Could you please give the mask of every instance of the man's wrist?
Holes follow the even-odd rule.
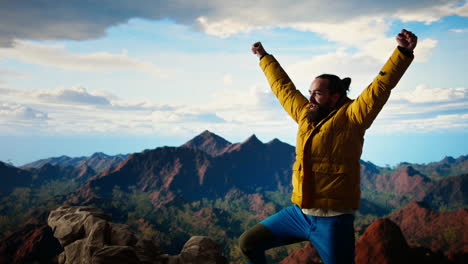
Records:
[[[267,53],[263,54],[263,55],[259,57],[259,61],[260,60],[267,55],[268,55],[270,54]]]
[[[414,54],[413,50],[408,49],[400,46],[398,46],[398,48],[400,51],[401,52],[406,56],[412,57]]]

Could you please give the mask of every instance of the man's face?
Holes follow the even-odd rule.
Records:
[[[320,78],[316,78],[310,86],[309,91],[310,95],[309,102],[309,111],[307,116],[310,122],[318,122],[328,115],[336,104],[338,98],[337,94],[330,94],[328,87],[329,87],[329,80]]]

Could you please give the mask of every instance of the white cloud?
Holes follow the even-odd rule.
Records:
[[[97,71],[126,70],[140,71],[160,76],[168,74],[168,72],[160,69],[151,63],[130,58],[126,53],[114,54],[106,52],[102,52],[87,54],[74,54],[67,51],[63,45],[50,45],[42,44],[26,41],[18,41],[14,48],[0,48],[0,57],[19,60],[25,62],[35,64],[51,66],[69,70],[90,71],[92,72]]]
[[[245,33],[251,31],[256,27],[253,27],[247,23],[242,22],[231,19],[225,19],[218,21],[213,22],[209,22],[208,18],[202,16],[196,19],[199,24],[200,22],[200,26],[205,33],[223,38],[229,37],[230,36],[241,32]]]
[[[386,134],[398,132],[408,132],[408,131],[420,133],[425,133],[437,131],[465,131],[468,127],[468,114],[448,114],[446,115],[437,115],[432,117],[424,118],[407,119],[399,120],[377,120],[373,125],[371,129],[372,133],[382,134]]]
[[[389,25],[384,19],[377,17],[359,17],[354,20],[338,22],[334,21],[329,23],[325,22],[295,23],[290,25],[290,27],[303,31],[315,32],[321,35],[326,39],[330,41],[337,42],[349,45],[357,46],[372,40],[380,38],[385,38],[385,32],[388,31]]]
[[[207,13],[199,17],[197,21],[205,32],[212,35],[223,37],[260,28],[281,27],[286,27],[319,33],[332,41],[348,44],[357,41],[361,36],[361,41],[378,37],[390,25],[388,20],[395,19],[407,22],[412,21],[423,22],[429,24],[439,20],[443,17],[453,15],[467,16],[468,4],[464,1],[439,0],[378,2],[372,1],[334,1],[332,6],[326,1],[316,1],[295,1],[294,3],[282,1],[269,1],[264,5],[259,4],[251,5],[247,1],[233,2],[231,6],[228,4],[216,5]]]
[[[291,138],[297,126],[281,107],[272,93],[266,86],[254,85],[247,92],[240,90],[224,89],[213,95],[218,99],[199,107],[184,105],[159,105],[148,102],[131,102],[118,98],[101,102],[92,97],[95,92],[76,87],[60,90],[19,92],[12,89],[0,89],[13,101],[17,98],[25,100],[24,95],[29,94],[29,102],[19,104],[10,102],[0,104],[0,125],[6,132],[17,133],[28,133],[31,129],[45,133],[72,134],[105,133],[148,134],[190,136],[206,129],[212,130],[227,136],[237,138],[240,132],[244,137],[248,131],[270,137]],[[432,89],[425,86],[418,86],[414,92],[395,92],[371,129],[372,133],[388,133],[394,131],[406,131],[411,128],[422,132],[439,131],[454,129],[466,129],[466,115],[468,108],[466,101],[467,88]],[[40,96],[45,94],[51,97],[46,100]]]
[[[80,86],[75,86],[68,89],[58,89],[47,91],[43,90],[35,93],[34,96],[40,100],[45,101],[50,103],[71,104],[94,105],[110,105],[110,101],[106,98],[102,96],[95,95],[88,93],[86,89]]]
[[[3,102],[5,103],[0,103],[0,115],[1,119],[6,120],[26,120],[35,121],[39,120],[40,121],[49,119],[48,114],[34,109],[24,105],[13,103],[7,103]]]
[[[392,95],[391,99],[396,101],[400,100],[404,100],[410,103],[437,103],[444,102],[463,101],[468,104],[468,88],[461,88],[463,87],[455,88],[430,88],[426,85],[418,85],[413,91],[405,92],[396,92]]]
[[[466,29],[451,29],[450,31],[457,33],[467,33],[468,32],[468,28],[464,28]]]
[[[372,133],[381,133],[386,134],[396,132],[405,132],[409,131],[425,133],[436,131],[462,131],[468,127],[468,100],[467,96],[468,92],[468,88],[430,88],[425,85],[419,85],[413,91],[405,92],[396,90],[392,95],[373,125],[371,129]]]
[[[40,5],[28,2],[14,1],[3,2],[0,12],[0,46],[12,46],[14,39],[52,40],[63,39],[81,40],[98,38],[104,36],[107,29],[118,24],[126,23],[133,18],[156,20],[168,18],[178,23],[196,27],[211,35],[225,37],[242,32],[247,32],[253,29],[276,27],[294,27],[300,25],[314,25],[308,27],[323,33],[318,24],[331,28],[338,24],[357,25],[349,30],[354,33],[356,28],[362,28],[365,37],[372,30],[364,27],[359,23],[362,19],[371,18],[398,19],[404,21],[415,21],[431,23],[443,17],[453,15],[468,16],[468,5],[466,1],[444,0],[433,0],[411,1],[398,0],[389,2],[354,0],[338,0],[331,3],[325,0],[295,1],[294,2],[277,0],[264,1],[260,0],[254,3],[246,0],[233,1],[229,2],[212,0],[193,1],[181,0],[162,0],[154,2],[141,0],[131,1],[101,1],[91,4],[87,2],[64,1],[58,2],[50,0],[46,0]],[[376,24],[378,28],[385,24]]]

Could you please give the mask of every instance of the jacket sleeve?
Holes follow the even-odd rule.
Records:
[[[260,66],[264,73],[273,92],[276,96],[283,107],[292,118],[298,123],[301,116],[304,112],[303,111],[307,110],[308,100],[301,92],[296,89],[293,83],[276,59],[271,55],[265,55],[260,61]]]
[[[347,110],[347,114],[352,121],[365,129],[369,128],[388,99],[392,90],[396,85],[411,63],[414,57],[412,54],[408,55],[403,54],[397,47],[372,83],[361,93],[357,99],[353,101]]]

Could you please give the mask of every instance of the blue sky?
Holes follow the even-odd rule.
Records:
[[[94,2],[41,0],[32,2],[2,1],[0,7],[0,160],[18,165],[53,156],[87,156],[98,151],[110,154],[131,153],[162,146],[179,146],[207,129],[234,143],[243,141],[253,133],[265,143],[275,138],[295,145],[296,124],[289,118],[271,93],[256,58],[250,51],[251,44],[261,40],[266,49],[278,59],[299,89],[305,94],[313,77],[325,72],[352,78],[350,97],[355,98],[369,84],[396,46],[395,35],[404,27],[420,37],[413,63],[392,93],[390,100],[366,134],[362,159],[381,165],[394,165],[402,161],[422,163],[441,160],[444,156],[468,155],[468,88],[466,79],[468,55],[468,1],[395,1],[384,3],[377,1],[338,0],[331,5],[326,1],[255,1],[239,1],[231,3],[210,0],[200,1],[98,1]]]

